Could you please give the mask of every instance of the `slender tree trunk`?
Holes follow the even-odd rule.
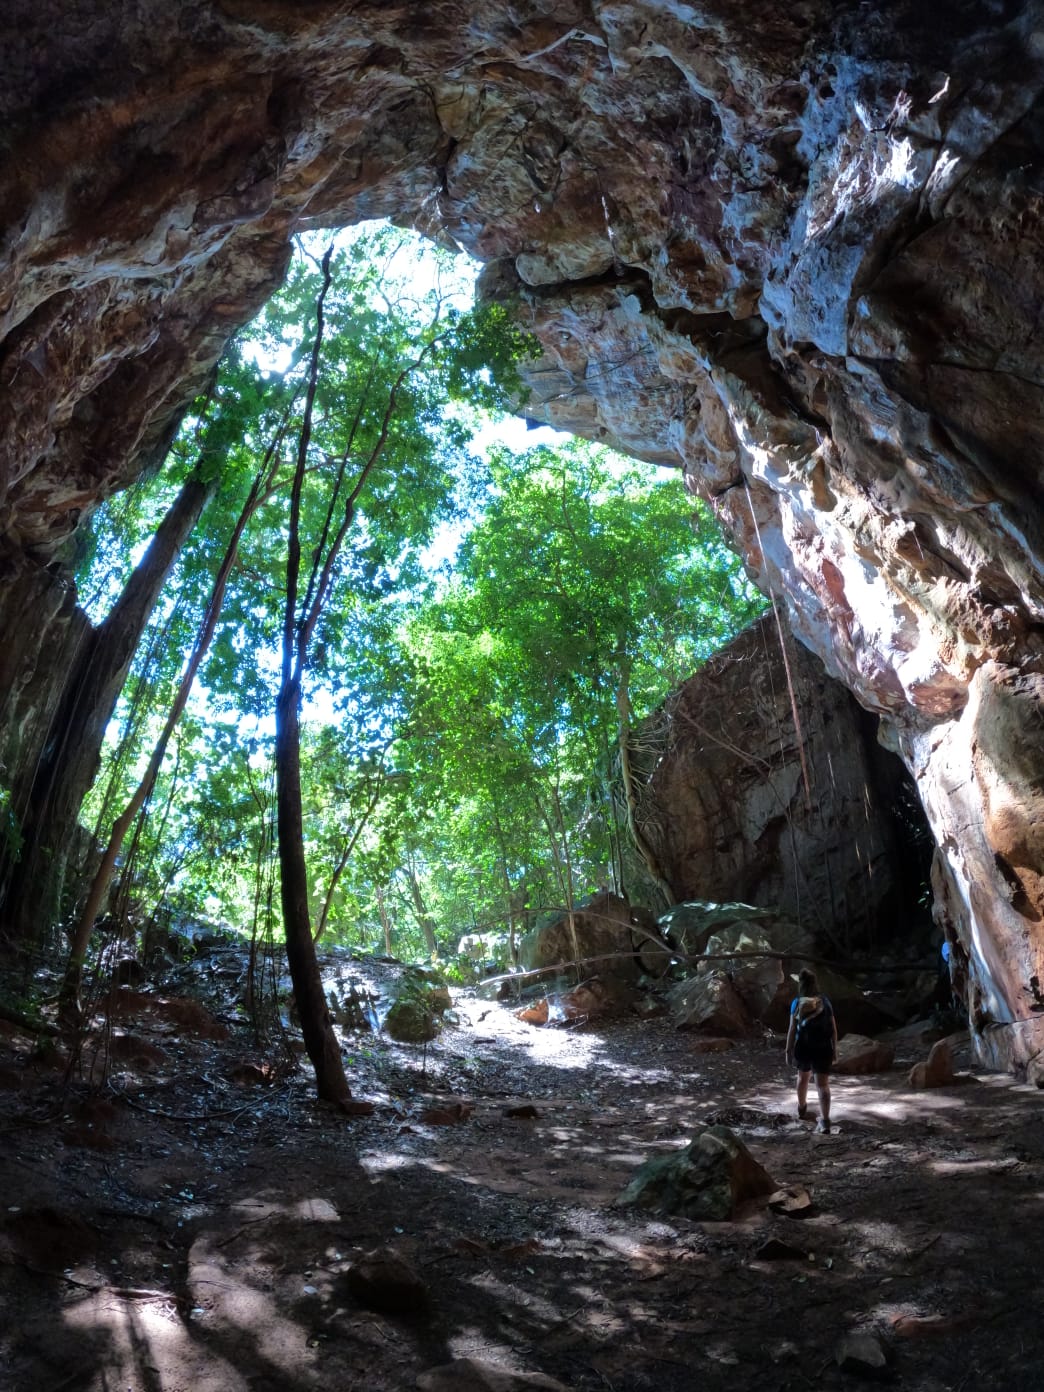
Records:
[[[195,677],[211,643],[222,607],[228,580],[235,562],[242,534],[259,501],[269,465],[266,458],[235,525],[214,582],[209,600],[190,656],[162,730],[154,748],[144,775],[124,810],[114,823],[109,841],[89,891],[72,940],[66,972],[60,995],[62,1007],[67,1013],[75,1013],[91,930],[107,893],[120,851],[129,828],[151,794],[173,732],[187,703]]]
[[[331,876],[314,936],[313,941],[318,943],[324,934],[335,891],[361,834],[374,810],[380,797],[383,783],[383,766],[377,773],[371,795],[354,831],[346,839]]]
[[[386,955],[389,957],[393,956],[392,943],[392,926],[390,917],[388,912],[383,888],[377,887],[377,895],[378,909],[384,937]]]
[[[408,857],[406,867],[408,881],[416,918],[421,929],[430,955],[433,960],[438,960],[438,951],[433,922],[428,914],[412,857]]]
[[[143,632],[176,560],[216,486],[193,475],[183,486],[107,618],[89,636],[66,679],[42,758],[25,793],[16,797],[24,841],[23,856],[14,868],[4,895],[4,918],[11,938],[32,942],[57,921],[66,866],[80,808],[97,770],[104,734]]]
[[[315,1072],[319,1099],[343,1106],[351,1101],[351,1092],[345,1075],[339,1042],[331,1020],[320,974],[310,924],[307,869],[305,860],[300,761],[300,681],[291,681],[283,685],[277,701],[275,751],[277,794],[277,833],[281,878],[281,902],[284,922],[287,956],[305,1047]]]
[[[331,283],[331,245],[322,262],[323,282],[316,304],[316,329],[311,351],[302,424],[298,436],[296,465],[291,488],[280,686],[276,702],[275,756],[277,831],[282,906],[288,964],[306,1049],[316,1076],[318,1097],[350,1111],[353,1106],[339,1046],[323,990],[310,923],[307,869],[305,858],[300,756],[300,704],[310,636],[319,617],[336,558],[336,548],[332,546],[323,569],[316,551],[304,615],[298,616],[301,557],[300,520],[302,490],[307,464],[324,329],[324,302]],[[343,539],[351,514],[349,510],[338,540]]]

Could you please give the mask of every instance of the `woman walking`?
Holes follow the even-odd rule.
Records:
[[[815,1073],[820,1109],[817,1130],[822,1133],[830,1133],[830,1071],[837,1059],[837,1027],[831,1003],[825,995],[820,994],[817,979],[813,971],[804,968],[798,976],[798,995],[791,1003],[789,1028],[786,1043],[787,1064],[798,1068],[797,1095],[799,1120],[807,1117],[807,1098],[810,1076]]]

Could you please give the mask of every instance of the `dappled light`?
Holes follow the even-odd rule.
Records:
[[[348,1036],[356,1088],[376,1104],[374,1116],[347,1123],[310,1101],[303,1080],[290,1077],[242,1097],[238,1114],[173,1121],[178,1080],[126,1074],[121,1086],[151,1108],[108,1120],[109,1147],[59,1147],[14,1110],[12,1138],[38,1146],[32,1173],[11,1154],[2,1168],[13,1208],[5,1227],[11,1260],[0,1271],[10,1306],[13,1278],[31,1282],[34,1304],[22,1313],[8,1353],[42,1385],[60,1384],[75,1368],[106,1368],[118,1384],[158,1392],[184,1385],[210,1392],[351,1385],[364,1369],[368,1389],[409,1387],[420,1369],[464,1357],[555,1376],[574,1389],[653,1386],[687,1392],[694,1386],[751,1386],[827,1358],[846,1328],[877,1331],[912,1389],[957,1386],[967,1367],[1007,1368],[1007,1385],[1029,1387],[1030,1352],[1003,1340],[1017,1325],[1013,1287],[1025,1277],[1044,1213],[1040,1094],[999,1075],[980,1075],[928,1093],[908,1087],[905,1071],[834,1080],[835,1133],[822,1138],[794,1116],[793,1079],[782,1067],[782,1040],[757,1036],[710,1055],[667,1021],[610,1020],[600,1027],[536,1028],[521,1023],[511,1004],[457,993],[454,1024],[428,1045],[398,1045],[381,1033]],[[679,1152],[704,1126],[726,1122],[784,1191],[811,1190],[812,1207],[799,1219],[750,1202],[727,1221],[703,1222],[620,1207],[621,1192],[648,1158]],[[353,1281],[372,1253],[394,1253],[417,1288],[367,1295]],[[231,1047],[227,1041],[200,1038],[183,1062],[218,1081]],[[56,1163],[72,1160],[77,1184],[96,1195],[75,1222],[63,1209]]]

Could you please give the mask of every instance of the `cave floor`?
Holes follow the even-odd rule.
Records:
[[[717,1053],[658,1018],[558,1029],[523,1025],[507,1006],[460,993],[457,1024],[426,1050],[358,1034],[346,1040],[354,1092],[377,1105],[372,1117],[348,1120],[314,1102],[305,1072],[283,1078],[239,1031],[226,1040],[204,1039],[147,1010],[123,1020],[107,1040],[112,1060],[103,1086],[89,1089],[82,1074],[65,1086],[60,1057],[32,1058],[26,1034],[8,1026],[0,1037],[0,1165],[5,1197],[0,1222],[0,1385],[12,1392],[337,1392],[413,1388],[420,1374],[461,1359],[552,1378],[569,1389],[792,1389],[850,1385],[834,1358],[840,1338],[854,1330],[876,1334],[895,1385],[923,1392],[1044,1386],[1044,1327],[1039,1317],[1039,1255],[1044,1234],[1044,1095],[981,1070],[963,1084],[919,1094],[906,1086],[906,1068],[928,1049],[906,1035],[892,1074],[834,1081],[834,1135],[797,1121],[779,1039],[761,1038]],[[653,1218],[611,1206],[640,1162],[684,1143],[709,1119],[729,1123],[781,1186],[806,1186],[814,1205],[801,1221],[759,1206],[724,1224]],[[400,1309],[379,1314],[351,1295],[347,1270],[371,1249],[392,1247],[410,1266],[428,1295],[385,1293]],[[458,1370],[421,1387],[493,1387]],[[528,1103],[536,1116],[505,1114]]]

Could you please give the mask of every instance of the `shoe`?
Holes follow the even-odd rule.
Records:
[[[830,1134],[831,1130],[831,1125],[830,1121],[822,1118],[820,1118],[816,1128],[817,1132],[823,1134]]]
[[[797,1111],[798,1120],[806,1120],[808,1115],[807,1105],[799,1105]]]

